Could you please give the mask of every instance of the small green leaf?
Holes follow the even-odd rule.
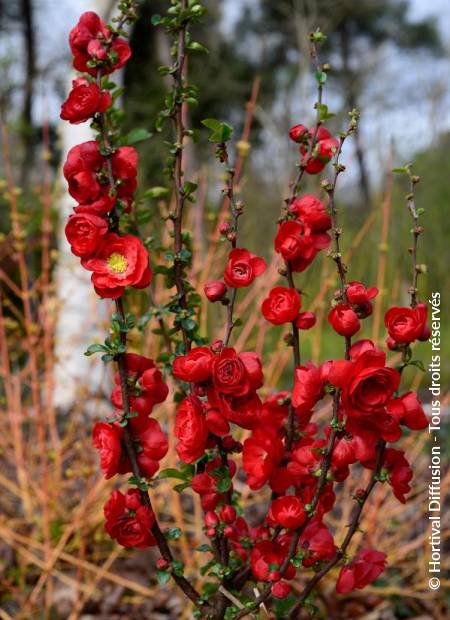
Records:
[[[100,344],[93,344],[88,347],[88,348],[84,354],[86,356],[90,356],[96,353],[109,351],[108,350],[104,345]]]
[[[182,480],[186,480],[187,478],[186,474],[176,469],[172,468],[168,468],[161,471],[160,472],[158,476],[158,479],[162,479],[173,478]]]
[[[153,15],[152,14],[151,21],[152,25],[156,26],[160,24],[162,19],[161,15],[157,14]]]
[[[150,138],[153,134],[146,129],[142,128],[137,128],[130,131],[125,138],[126,145],[132,145],[146,140]]]
[[[171,576],[169,572],[160,570],[156,573],[157,580],[159,585],[162,586],[169,582]]]
[[[169,189],[165,187],[160,186],[156,186],[151,188],[150,188],[144,192],[143,197],[153,199],[157,199],[168,195],[169,193]]]
[[[197,42],[192,42],[187,45],[187,50],[191,52],[203,53],[207,53],[208,55],[209,51],[208,48]]]

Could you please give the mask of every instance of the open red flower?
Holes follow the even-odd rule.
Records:
[[[96,60],[100,62],[103,74],[107,74],[122,67],[131,55],[131,49],[127,42],[121,38],[115,38],[110,44],[108,49],[106,42],[111,40],[111,33],[104,23],[96,13],[92,12],[86,12],[81,15],[77,24],[71,31],[69,35],[69,41],[72,53],[74,57],[73,64],[74,68],[78,71],[89,73],[94,76],[97,74],[97,68],[89,66],[89,61]]]
[[[207,381],[211,378],[212,362],[215,356],[210,349],[206,347],[197,347],[190,350],[187,354],[176,357],[173,363],[173,373],[176,378],[182,381],[196,383],[202,383]]]
[[[203,455],[206,447],[208,436],[208,429],[201,401],[196,396],[191,396],[184,399],[180,404],[177,410],[174,433],[178,440],[176,448],[179,458],[186,463],[192,463]]]
[[[298,545],[298,549],[303,550],[304,554],[302,562],[303,566],[307,567],[311,566],[317,562],[324,560],[329,560],[334,557],[336,550],[333,537],[326,525],[317,519],[313,519],[306,527],[300,537]]]
[[[279,325],[293,321],[297,318],[301,307],[301,299],[300,295],[295,289],[283,287],[275,287],[269,292],[269,297],[264,300],[261,307],[264,318],[275,325]]]
[[[348,593],[356,589],[362,589],[376,580],[386,567],[386,554],[375,550],[367,549],[359,552],[350,563],[346,565],[341,569],[336,586],[336,592],[343,594]]]
[[[148,254],[140,239],[132,235],[125,235],[121,237],[114,233],[110,233],[105,236],[103,245],[95,256],[82,259],[82,265],[92,273],[92,281],[97,294],[103,298],[117,298],[124,294],[126,286],[132,286],[136,288],[144,288],[149,285],[152,277],[152,272],[149,265]]]
[[[72,253],[80,257],[87,257],[95,253],[108,232],[108,225],[105,220],[94,213],[77,212],[79,213],[70,215],[67,223],[65,229],[66,238],[71,246]]]
[[[142,504],[140,494],[137,489],[129,489],[125,495],[117,490],[113,491],[108,502],[104,505],[105,525],[105,529],[110,536],[123,546],[127,548],[143,548],[156,545],[156,542],[151,532],[151,529],[155,522],[155,517],[151,508]]]
[[[301,220],[314,232],[325,232],[331,228],[331,217],[327,212],[324,205],[320,199],[313,195],[309,194],[304,194],[304,195],[294,200],[289,207],[289,211],[294,214],[297,218]]]
[[[333,362],[328,378],[334,386],[342,388],[342,400],[346,415],[361,424],[377,425],[381,422],[386,411],[386,406],[397,389],[400,381],[400,375],[396,370],[385,366],[386,356],[384,352],[374,349],[369,349],[357,357],[355,362],[343,361]]]
[[[232,288],[240,288],[249,286],[257,276],[261,275],[265,271],[267,266],[265,260],[252,254],[246,249],[235,248],[230,252],[226,269],[224,275],[225,284]]]
[[[388,310],[385,315],[385,325],[391,338],[397,343],[402,344],[408,344],[421,337],[426,328],[427,312],[426,304],[419,303],[415,308],[403,307],[394,307]]]
[[[277,469],[283,458],[285,453],[283,443],[276,433],[271,431],[270,427],[265,429],[257,429],[253,432],[251,437],[245,440],[243,447],[243,468],[247,476],[247,483],[252,490],[259,489],[276,474]]]
[[[291,495],[280,497],[272,502],[269,513],[269,520],[274,523],[284,528],[293,529],[300,527],[306,519],[306,513],[302,502],[298,497]]]
[[[428,421],[421,404],[415,392],[407,392],[407,393],[398,398],[392,399],[388,404],[388,411],[399,423],[403,424],[412,430],[421,430],[427,428],[428,424]]]
[[[111,105],[112,101],[111,95],[108,91],[100,90],[99,86],[94,82],[90,82],[84,78],[78,78],[73,81],[73,86],[66,101],[62,104],[60,118],[74,124],[82,123],[93,117],[97,113],[102,113]]]
[[[100,466],[107,480],[118,473],[122,454],[121,440],[123,435],[123,429],[119,426],[103,422],[97,422],[94,427],[92,437],[94,447],[99,451],[100,459]]]
[[[292,403],[296,409],[297,414],[300,415],[309,412],[323,396],[323,383],[320,370],[312,365],[300,366],[295,369],[295,375],[294,388],[292,394]]]
[[[335,331],[339,334],[346,337],[351,337],[360,330],[360,322],[356,313],[350,305],[341,302],[332,308],[328,315],[328,321]]]

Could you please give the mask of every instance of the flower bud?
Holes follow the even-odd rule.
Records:
[[[159,558],[156,562],[156,568],[159,570],[166,570],[169,566],[169,562],[163,558]]]
[[[224,505],[219,513],[220,515],[221,520],[228,524],[229,524],[233,523],[236,519],[236,511],[234,507],[230,505]]]
[[[206,283],[204,289],[205,294],[209,301],[214,302],[219,301],[223,298],[227,291],[227,287],[222,281],[218,280],[214,280]]]
[[[205,513],[204,519],[205,525],[209,528],[216,528],[219,523],[219,519],[217,515],[214,511],[210,510]]]

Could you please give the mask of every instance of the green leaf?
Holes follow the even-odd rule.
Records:
[[[319,114],[319,118],[321,122],[324,122],[331,118],[335,117],[335,113],[329,112],[327,104],[319,103],[318,102],[317,107]]]
[[[217,484],[217,490],[221,493],[227,492],[231,487],[232,482],[230,478],[224,478],[220,480],[219,480]]]
[[[209,552],[211,551],[211,547],[207,544],[202,544],[196,548],[196,551],[203,552]]]
[[[137,128],[130,131],[125,137],[125,141],[127,145],[132,145],[146,140],[150,138],[153,134],[146,129],[142,128]]]
[[[104,345],[100,344],[93,344],[88,347],[88,348],[84,354],[86,356],[90,356],[96,353],[102,352],[106,352],[109,350]]]
[[[181,532],[180,528],[174,527],[175,528],[170,528],[164,532],[165,537],[172,540],[177,540],[181,537]]]
[[[187,50],[193,52],[201,53],[205,53],[209,54],[209,52],[208,48],[197,42],[192,42],[187,45]]]
[[[157,580],[159,585],[162,586],[166,584],[170,579],[171,576],[169,572],[167,571],[158,570],[156,574]]]
[[[156,26],[160,24],[162,19],[161,15],[157,14],[151,16],[151,21],[152,25]]]
[[[158,478],[159,479],[176,478],[174,479],[186,480],[187,478],[186,474],[176,469],[172,468],[166,468],[168,469],[164,469],[159,473]]]
[[[404,166],[406,167],[402,167],[394,168],[392,171],[392,172],[402,174],[408,174],[409,170],[408,167]]]
[[[326,83],[327,79],[327,75],[325,72],[321,71],[317,71],[316,73],[315,71],[315,78],[317,82],[319,85],[323,85]]]
[[[233,132],[233,127],[229,124],[225,122],[221,122],[216,119],[206,119],[201,122],[205,126],[213,131],[209,137],[209,141],[218,144],[224,143],[230,140],[231,136]]]
[[[209,118],[201,121],[201,124],[210,129],[214,131],[215,131],[219,129],[221,124],[217,119]]]
[[[144,192],[143,197],[153,199],[157,199],[168,195],[169,193],[169,189],[165,187],[160,186],[156,186],[151,188],[150,188]]]

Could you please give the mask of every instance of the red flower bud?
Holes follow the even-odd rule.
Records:
[[[308,129],[303,125],[299,124],[294,126],[290,129],[289,134],[290,139],[294,141],[295,142],[300,143],[304,141],[308,134]]]
[[[204,289],[205,294],[209,301],[214,302],[219,301],[223,298],[227,291],[227,287],[223,282],[218,280],[213,280],[215,281],[210,281],[205,284]]]
[[[299,315],[296,321],[296,326],[298,329],[307,330],[313,327],[316,323],[316,317],[315,313],[311,312],[303,312],[299,314]]]
[[[205,513],[204,519],[205,525],[209,528],[216,528],[219,523],[219,518],[215,512],[211,510],[210,510]]]
[[[162,558],[159,558],[156,563],[156,566],[158,570],[166,570],[169,566],[169,562],[166,560]]]
[[[290,593],[291,591],[291,586],[287,583],[283,581],[277,581],[279,582],[273,584],[271,588],[271,592],[274,597],[278,599],[283,599],[287,597]]]
[[[221,520],[228,524],[229,524],[233,523],[236,519],[236,511],[233,506],[229,505],[224,505],[219,513],[220,515]]]
[[[328,316],[328,321],[335,331],[339,334],[346,337],[351,337],[360,330],[360,322],[355,312],[350,305],[342,303],[338,303],[330,312]]]

